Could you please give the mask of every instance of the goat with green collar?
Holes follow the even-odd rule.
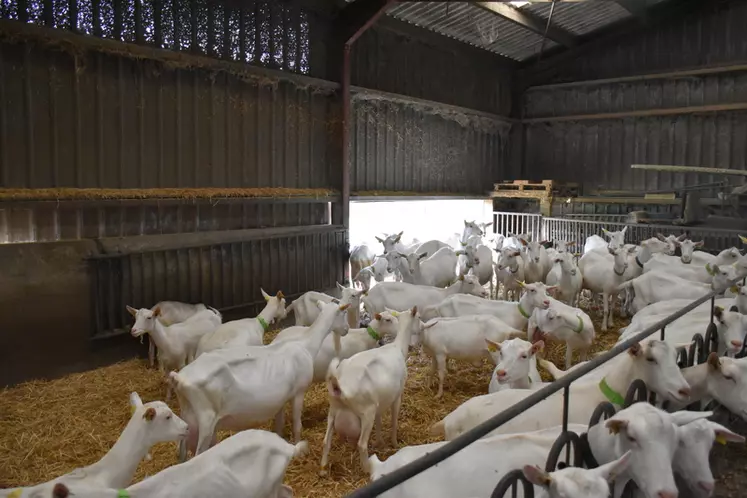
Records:
[[[536,308],[534,311],[528,325],[528,337],[532,339],[537,328],[543,333],[566,343],[565,367],[570,368],[573,350],[579,350],[582,362],[587,359],[588,350],[593,343],[595,336],[594,324],[588,314],[581,309],[569,306],[553,298],[550,298],[550,306],[547,310]]]

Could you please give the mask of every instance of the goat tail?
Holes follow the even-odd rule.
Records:
[[[168,381],[172,388],[177,389],[184,384],[184,379],[180,376],[178,372],[172,370],[168,375]]]
[[[430,435],[437,436],[445,436],[446,432],[445,427],[445,422],[443,419],[433,424],[429,429],[429,431]]]
[[[343,394],[337,375],[337,368],[340,363],[340,359],[336,357],[331,360],[331,361],[327,371],[327,375],[326,378],[328,391],[331,396],[337,398],[342,398]]]
[[[294,448],[292,458],[296,458],[305,456],[309,450],[309,446],[307,441],[303,440],[294,445]]]
[[[617,291],[620,292],[624,291],[627,289],[632,289],[633,285],[633,281],[636,279],[631,279],[621,284],[617,287]]]
[[[561,370],[557,367],[551,362],[545,359],[539,358],[538,361],[540,366],[549,372],[553,377],[556,381],[566,375],[566,371]]]

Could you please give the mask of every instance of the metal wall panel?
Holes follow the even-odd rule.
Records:
[[[364,33],[352,48],[352,84],[360,86],[508,116],[511,109],[511,94],[512,70],[495,55],[465,45],[462,51],[448,50],[423,40],[400,33],[389,27],[375,26]]]
[[[271,202],[246,199],[231,199],[182,201],[171,199],[153,200],[83,202],[79,201],[5,202],[0,205],[0,243],[44,242],[93,238],[122,237],[262,228],[319,225],[330,223],[330,207],[328,202],[299,199],[291,199],[280,202]]]
[[[630,169],[631,164],[663,164],[742,169],[747,169],[747,145],[744,139],[747,133],[747,112],[728,112],[728,113],[616,119],[593,121],[559,122],[549,124],[541,123],[527,125],[526,167],[532,176],[581,183],[587,188],[639,190],[654,190],[675,188],[693,184],[720,181],[721,177],[708,175],[674,174]]]
[[[747,18],[747,2],[739,0],[712,0],[703,2],[701,9],[686,16],[677,16],[676,10],[672,11],[671,20],[634,30],[610,40],[593,43],[589,49],[566,56],[561,55],[544,61],[527,69],[527,75],[534,85],[538,84],[607,78],[637,74],[660,72],[689,67],[727,64],[731,62],[747,60],[747,33],[744,28]]]
[[[425,108],[419,105],[375,99],[358,99],[354,102],[351,138],[351,190],[356,191],[387,190],[428,193],[447,192],[462,194],[482,194],[491,189],[493,182],[503,179],[504,171],[509,168],[507,137],[510,125],[484,117],[458,113],[451,111]]]
[[[536,87],[527,89],[524,95],[524,118],[634,111],[656,109],[668,109],[695,106],[740,103],[747,101],[747,72],[738,72],[733,72],[675,78],[664,78],[604,83],[591,83],[580,85]]]
[[[240,79],[227,73],[193,69],[171,69],[168,65],[89,52],[84,55],[46,49],[32,43],[14,44],[2,42],[0,50],[0,186],[10,188],[76,187],[89,188],[223,187],[279,187],[304,188],[335,187],[339,185],[338,135],[339,109],[329,94],[312,86],[302,88],[290,82]]]
[[[93,269],[93,289],[94,337],[103,337],[125,333],[133,321],[124,306],[149,307],[161,300],[176,300],[193,303],[201,302],[214,307],[223,312],[240,310],[242,315],[255,316],[265,304],[259,288],[273,294],[280,290],[291,300],[309,289],[330,289],[343,280],[343,256],[346,234],[344,229],[328,227],[309,234],[290,236],[283,236],[185,248],[130,253],[122,255],[100,257],[91,261]]]

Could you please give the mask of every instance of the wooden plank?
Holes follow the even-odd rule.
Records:
[[[747,176],[747,171],[722,168],[696,167],[688,166],[660,165],[636,164],[632,164],[630,169],[636,169],[656,171],[663,171],[673,173],[697,173],[723,175]]]

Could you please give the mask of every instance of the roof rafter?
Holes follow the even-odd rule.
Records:
[[[473,3],[477,6],[540,35],[544,35],[547,24],[546,20],[527,12],[515,8],[502,2],[496,1],[479,1]],[[572,33],[551,24],[547,30],[547,38],[559,44],[569,48],[576,46],[578,43],[577,39]]]

